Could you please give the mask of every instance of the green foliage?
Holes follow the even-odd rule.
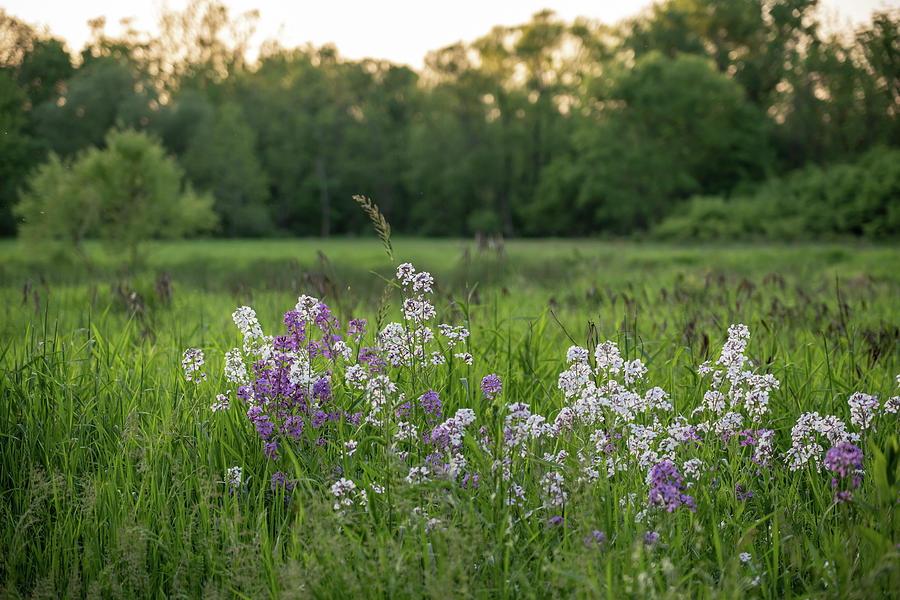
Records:
[[[91,22],[93,35],[76,68],[59,40],[44,36],[5,12],[0,13],[0,69],[12,78],[0,81],[0,122],[6,127],[0,181],[0,235],[16,228],[8,208],[26,173],[45,160],[48,150],[68,159],[89,146],[101,147],[109,129],[126,127],[153,133],[180,163],[194,187],[213,193],[222,236],[359,234],[368,230],[364,216],[353,208],[353,194],[375,198],[398,232],[445,236],[500,232],[506,235],[641,235],[665,218],[684,219],[685,200],[692,196],[738,196],[770,175],[855,159],[876,146],[900,147],[900,11],[879,10],[851,35],[828,34],[817,19],[815,0],[664,0],[614,27],[582,19],[566,22],[547,9],[522,24],[497,26],[471,43],[459,42],[429,53],[420,72],[379,59],[347,60],[333,46],[286,48],[272,42],[263,45],[257,64],[247,65],[245,55],[258,12],[234,15],[221,0],[193,0],[180,12],[165,12],[154,36],[129,29],[119,37],[106,36],[102,17]],[[824,222],[803,234],[812,237],[833,227]],[[863,226],[847,224],[850,235],[868,236]]]
[[[741,182],[759,177],[766,169],[768,162],[766,147],[767,126],[763,115],[746,100],[739,85],[716,71],[711,63],[699,57],[680,55],[673,59],[652,52],[615,78],[611,89],[597,98],[610,106],[599,114],[595,123],[588,122],[576,133],[574,154],[559,159],[560,163],[547,174],[554,178],[543,180],[541,191],[547,202],[532,209],[535,216],[550,216],[565,196],[574,197],[574,208],[562,233],[595,234],[594,223],[604,230],[625,234],[646,228],[671,211],[676,201],[700,191],[723,192]]]
[[[786,240],[811,238],[822,239],[851,236],[875,239],[892,238],[900,235],[900,208],[896,199],[900,196],[900,150],[877,148],[866,153],[853,163],[837,164],[826,168],[810,167],[764,184],[753,194],[738,196],[729,199],[696,197],[681,211],[670,216],[655,229],[655,234],[663,238],[706,239],[765,238]]]
[[[631,490],[646,498],[644,480],[603,479],[573,489],[564,527],[549,528],[543,509],[526,518],[502,503],[502,492],[486,485],[459,502],[438,483],[411,493],[393,490],[393,516],[369,511],[336,518],[325,483],[302,471],[303,484],[288,501],[268,487],[274,464],[262,455],[258,438],[238,408],[212,413],[213,394],[233,389],[219,374],[224,350],[242,342],[229,317],[234,307],[251,299],[267,332],[278,327],[284,307],[330,272],[329,303],[368,288],[372,295],[339,315],[374,318],[383,283],[368,270],[391,274],[379,243],[360,239],[162,242],[129,283],[143,303],[128,304],[108,287],[125,286],[113,269],[65,268],[38,260],[15,240],[0,241],[0,297],[7,315],[0,322],[0,561],[0,589],[8,597],[453,597],[493,597],[890,598],[898,585],[900,450],[894,414],[879,417],[875,439],[862,442],[866,474],[853,502],[829,510],[830,476],[813,470],[758,478],[754,497],[741,504],[734,496],[734,484],[754,475],[733,464],[718,464],[722,485],[690,488],[710,510],[662,516],[655,548],[642,545],[643,526],[617,502]],[[432,267],[442,290],[465,308],[478,364],[503,366],[504,400],[529,403],[535,412],[558,409],[555,387],[571,342],[546,312],[548,303],[579,345],[584,343],[585,318],[596,319],[600,339],[617,339],[629,359],[641,357],[681,411],[703,398],[694,371],[683,367],[716,356],[724,323],[739,319],[752,328],[751,359],[783,381],[770,403],[783,415],[813,410],[847,419],[846,395],[866,389],[883,399],[897,393],[894,378],[900,367],[895,329],[900,291],[896,248],[829,245],[691,247],[568,240],[509,242],[502,265],[487,257],[463,261],[460,240],[394,239],[396,256]],[[205,387],[188,384],[181,373],[181,351],[190,345],[208,348]],[[222,482],[226,468],[242,465],[248,490],[231,496]],[[442,521],[431,533],[410,515],[427,498],[438,498],[428,511]],[[453,407],[465,400],[462,382],[448,376],[440,396]],[[159,272],[171,273],[172,303],[157,302]],[[605,531],[609,539],[602,553],[582,540],[593,528]],[[24,277],[31,277],[38,301],[21,302]],[[790,418],[778,423],[780,447],[789,444]],[[329,256],[333,271],[316,262],[317,248]],[[740,552],[751,553],[751,563],[740,563]]]
[[[166,156],[163,148],[147,134],[124,130],[111,130],[106,137],[104,150],[92,148],[79,154],[74,160],[65,161],[54,155],[34,173],[15,213],[24,221],[21,230],[22,237],[39,243],[56,238],[79,250],[84,239],[91,236],[102,239],[116,249],[127,250],[132,264],[138,257],[139,244],[147,240],[160,237],[176,237],[211,228],[215,222],[211,197],[196,194],[190,187],[182,187],[183,172],[174,159]]]
[[[188,178],[200,189],[209,191],[215,199],[214,208],[221,217],[221,228],[228,237],[242,237],[263,236],[271,233],[272,222],[265,204],[267,193],[265,174],[256,157],[255,134],[245,120],[240,106],[230,103],[220,107],[213,116],[200,123],[182,159]]]
[[[148,121],[151,115],[150,104],[153,99],[147,90],[135,91],[138,80],[128,66],[111,57],[101,57],[93,60],[81,69],[68,81],[65,95],[47,100],[35,108],[35,133],[42,138],[51,150],[64,157],[72,156],[79,150],[92,146],[99,146],[104,143],[107,132],[114,126],[139,127]]]
[[[8,235],[14,233],[11,209],[17,194],[17,189],[22,180],[22,174],[29,165],[29,152],[32,146],[32,138],[26,133],[27,121],[21,110],[26,101],[26,95],[16,86],[12,77],[4,71],[0,71],[0,133],[0,182],[0,235]]]

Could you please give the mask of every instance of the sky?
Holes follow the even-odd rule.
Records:
[[[284,46],[292,47],[311,42],[317,46],[330,42],[336,45],[341,55],[353,59],[368,57],[384,58],[420,69],[426,53],[460,40],[471,41],[485,34],[495,25],[515,25],[529,21],[531,15],[548,7],[568,22],[581,15],[611,24],[636,14],[651,3],[646,0],[454,0],[450,2],[436,2],[432,0],[224,0],[232,17],[252,9],[260,11],[254,47],[265,39],[277,38]],[[78,52],[89,38],[88,20],[100,16],[107,17],[107,34],[116,35],[120,30],[119,23],[122,18],[133,18],[133,27],[139,30],[153,32],[163,9],[182,10],[189,0],[0,0],[0,8],[30,24],[47,26],[52,34],[65,39],[71,52]],[[825,23],[836,28],[847,28],[866,22],[874,9],[900,8],[900,0],[820,0]]]

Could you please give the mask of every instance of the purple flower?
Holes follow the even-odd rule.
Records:
[[[271,491],[277,494],[280,490],[284,490],[285,496],[289,496],[297,484],[297,480],[287,480],[284,473],[279,471],[272,475],[270,482]]]
[[[428,420],[430,424],[442,418],[442,404],[438,394],[431,389],[429,389],[426,393],[419,397],[418,402],[429,418]]]
[[[277,441],[273,441],[264,444],[264,452],[266,456],[273,460],[277,460],[279,456],[278,453],[278,446]]]
[[[651,489],[649,493],[649,506],[662,505],[667,512],[672,512],[682,504],[694,512],[696,508],[692,497],[683,493],[683,479],[674,464],[668,461],[662,461],[654,466],[651,472]]]
[[[861,449],[849,442],[842,442],[827,450],[824,462],[826,468],[840,477],[832,477],[831,486],[835,491],[833,499],[834,503],[844,503],[850,499],[852,491],[859,487],[862,478],[859,472],[862,468],[862,462],[863,454]],[[837,490],[841,483],[845,483],[847,489]]]
[[[560,525],[564,523],[564,518],[561,516],[558,515],[550,517],[549,522],[549,526],[554,527]]]
[[[652,530],[649,530],[645,533],[643,541],[645,545],[651,547],[655,545],[658,541],[659,537],[658,533]]]
[[[855,473],[857,470],[862,468],[862,462],[863,454],[861,450],[853,444],[848,442],[841,442],[827,451],[824,462],[825,466],[831,471],[838,474],[843,478]]]
[[[497,396],[502,395],[502,381],[495,373],[484,377],[481,383],[481,389],[485,398],[492,400]]]
[[[594,530],[584,538],[585,545],[589,547],[596,545],[599,550],[603,551],[607,540],[607,535],[602,531],[598,530]]]
[[[339,322],[336,317],[333,316],[329,307],[323,302],[319,302],[317,306],[317,310],[315,319],[315,323],[320,330],[324,333],[329,333],[334,330],[337,330],[340,326]]]
[[[349,321],[347,335],[354,338],[358,341],[366,333],[367,321],[365,318],[354,318]]]

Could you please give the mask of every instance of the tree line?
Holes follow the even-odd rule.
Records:
[[[40,192],[36,173],[69,169],[104,150],[117,131],[137,130],[161,147],[186,185],[170,194],[196,208],[208,197],[217,218],[214,233],[229,237],[354,234],[367,230],[367,221],[350,198],[359,193],[375,199],[398,233],[462,237],[479,231],[518,235],[626,235],[655,229],[706,210],[703,198],[715,198],[726,215],[731,199],[778,196],[774,181],[900,146],[900,11],[879,11],[855,32],[827,32],[816,17],[817,0],[664,0],[622,23],[611,25],[580,19],[566,23],[550,11],[539,12],[526,24],[496,27],[473,42],[460,42],[428,53],[422,71],[376,59],[347,60],[333,46],[288,48],[267,41],[253,65],[245,57],[257,14],[231,15],[219,0],[196,0],[183,12],[165,13],[156,36],[133,30],[109,37],[102,19],[92,20],[93,39],[75,58],[60,40],[0,11],[0,233],[13,236],[29,215],[15,204]],[[873,215],[886,214],[900,190],[894,183]],[[860,226],[850,234],[898,235],[899,229]]]

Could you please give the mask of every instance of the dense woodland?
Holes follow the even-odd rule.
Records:
[[[376,200],[397,232],[420,235],[458,236],[497,231],[509,236],[658,234],[674,237],[764,236],[793,238],[838,235],[885,237],[900,236],[900,11],[878,12],[858,31],[829,32],[819,21],[816,0],[667,0],[616,26],[583,20],[567,23],[545,10],[523,25],[496,27],[475,41],[455,44],[429,53],[421,72],[379,59],[347,60],[332,46],[289,48],[266,42],[252,65],[245,58],[255,15],[232,15],[217,0],[197,0],[183,13],[165,14],[158,36],[132,30],[117,38],[105,35],[103,19],[92,20],[93,40],[75,56],[59,40],[0,10],[0,234],[14,235],[24,218],[12,208],[34,186],[30,175],[50,160],[64,170],[94,148],[103,149],[111,130],[135,129],[149,133],[177,163],[190,187],[211,196],[218,221],[211,232],[228,237],[356,234],[368,230],[367,219],[350,198],[360,193]]]

